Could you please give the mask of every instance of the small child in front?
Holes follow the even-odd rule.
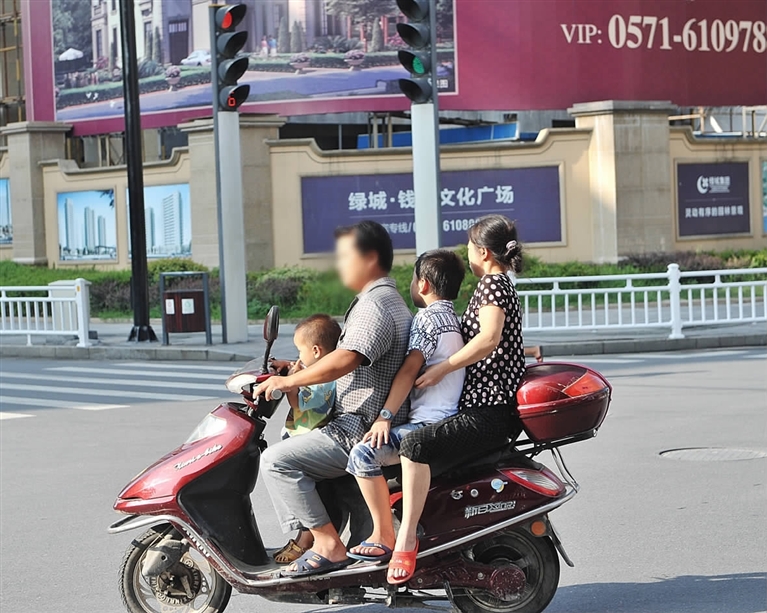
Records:
[[[436,385],[420,390],[413,389],[414,382],[424,367],[442,362],[464,345],[460,324],[452,303],[457,296],[465,274],[465,267],[460,257],[452,251],[440,249],[423,253],[416,262],[410,290],[413,303],[421,309],[412,322],[407,356],[393,381],[391,389],[378,418],[364,437],[350,452],[347,471],[356,477],[373,519],[373,533],[369,538],[350,550],[349,557],[362,560],[385,562],[391,558],[395,540],[395,535],[389,503],[389,491],[381,467],[400,463],[398,454],[401,441],[407,434],[428,424],[437,422],[456,413],[464,381],[464,369],[453,371]],[[410,393],[411,406],[408,423],[391,428],[391,421]]]
[[[324,426],[329,421],[335,400],[335,382],[302,387],[285,395],[290,406],[283,431],[283,438],[301,435]],[[288,367],[291,373],[310,367],[331,352],[335,350],[341,333],[340,324],[328,315],[316,314],[303,320],[296,326],[293,340],[299,354],[299,359],[293,363],[278,361],[271,362],[274,369],[279,370]],[[310,532],[302,532],[298,541],[291,539],[283,548],[274,553],[274,559],[281,564],[289,564],[302,555],[307,548],[304,544],[312,545],[308,540]]]

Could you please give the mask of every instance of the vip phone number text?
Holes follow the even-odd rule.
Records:
[[[644,16],[635,15],[625,16],[616,14],[611,17],[606,28],[601,28],[594,24],[559,24],[567,42],[571,44],[608,44],[617,49],[651,49],[670,50],[681,47],[691,52],[713,52],[720,53],[743,52],[753,52],[761,54],[767,52],[767,23],[763,21],[690,19],[683,24],[672,24],[668,17]],[[678,30],[677,25],[683,26]]]

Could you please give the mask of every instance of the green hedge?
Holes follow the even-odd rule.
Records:
[[[65,89],[61,90],[57,98],[57,105],[58,109],[95,102],[93,98],[94,93],[99,95],[96,101],[102,101],[123,98],[123,87],[121,82],[102,83],[82,88]],[[192,68],[182,67],[180,81],[177,87],[189,86],[210,83],[210,70],[203,68]],[[140,94],[168,90],[169,86],[164,74],[140,79],[139,84]]]
[[[284,319],[296,319],[320,312],[338,316],[343,315],[355,294],[342,286],[334,272],[322,272],[301,268],[284,268],[247,274],[248,313],[251,319],[262,319],[272,304],[279,304]],[[679,263],[683,270],[699,270],[767,267],[767,249],[760,251],[703,252],[699,253],[687,252],[630,256],[618,264],[599,264],[575,262],[553,264],[531,257],[525,258],[522,278],[606,275],[665,271],[669,263]],[[44,286],[53,281],[81,277],[91,281],[91,310],[93,317],[124,318],[131,315],[130,286],[131,271],[99,271],[92,268],[56,269],[21,265],[3,260],[0,264],[0,286]],[[166,272],[208,269],[187,259],[163,259],[149,261],[150,297],[153,318],[160,316],[159,273]],[[391,271],[400,291],[410,307],[409,287],[412,276],[412,265],[399,265]],[[220,291],[218,269],[210,270],[211,310],[214,319],[220,318]],[[476,284],[476,279],[468,272],[455,305],[459,312],[464,310]],[[567,288],[612,287],[613,283],[603,281],[570,283]],[[172,286],[180,289],[198,286],[198,280],[181,278],[172,282]],[[525,289],[543,289],[549,286],[525,285]],[[466,247],[457,250],[466,260]],[[657,283],[636,281],[637,286]],[[693,277],[689,282],[699,281]]]

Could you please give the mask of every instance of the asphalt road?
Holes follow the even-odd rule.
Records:
[[[559,592],[547,611],[551,613],[757,613],[767,610],[767,559],[767,459],[740,461],[678,461],[658,456],[664,450],[692,447],[719,447],[767,451],[767,351],[760,349],[715,352],[596,357],[582,360],[608,375],[615,388],[612,408],[598,438],[564,448],[564,455],[583,488],[578,497],[551,515],[576,568],[563,567]],[[137,472],[182,441],[217,400],[228,398],[220,383],[229,367],[218,363],[83,362],[4,359],[0,365],[0,606],[2,613],[118,613],[117,569],[131,535],[108,536],[105,529],[116,517],[110,506],[122,486]],[[228,613],[316,611],[314,607],[270,603],[257,597],[234,594]],[[268,547],[283,543],[268,499],[260,484],[252,499]],[[342,607],[346,611],[381,613],[382,607]],[[277,440],[279,423],[270,425],[269,440]]]

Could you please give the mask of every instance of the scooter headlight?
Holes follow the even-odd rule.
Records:
[[[226,427],[226,422],[224,419],[217,417],[212,414],[208,414],[196,427],[185,442],[186,445],[217,435],[224,431]]]
[[[226,386],[229,391],[233,393],[240,394],[244,387],[255,384],[257,380],[254,375],[245,373],[233,376],[227,381]]]

